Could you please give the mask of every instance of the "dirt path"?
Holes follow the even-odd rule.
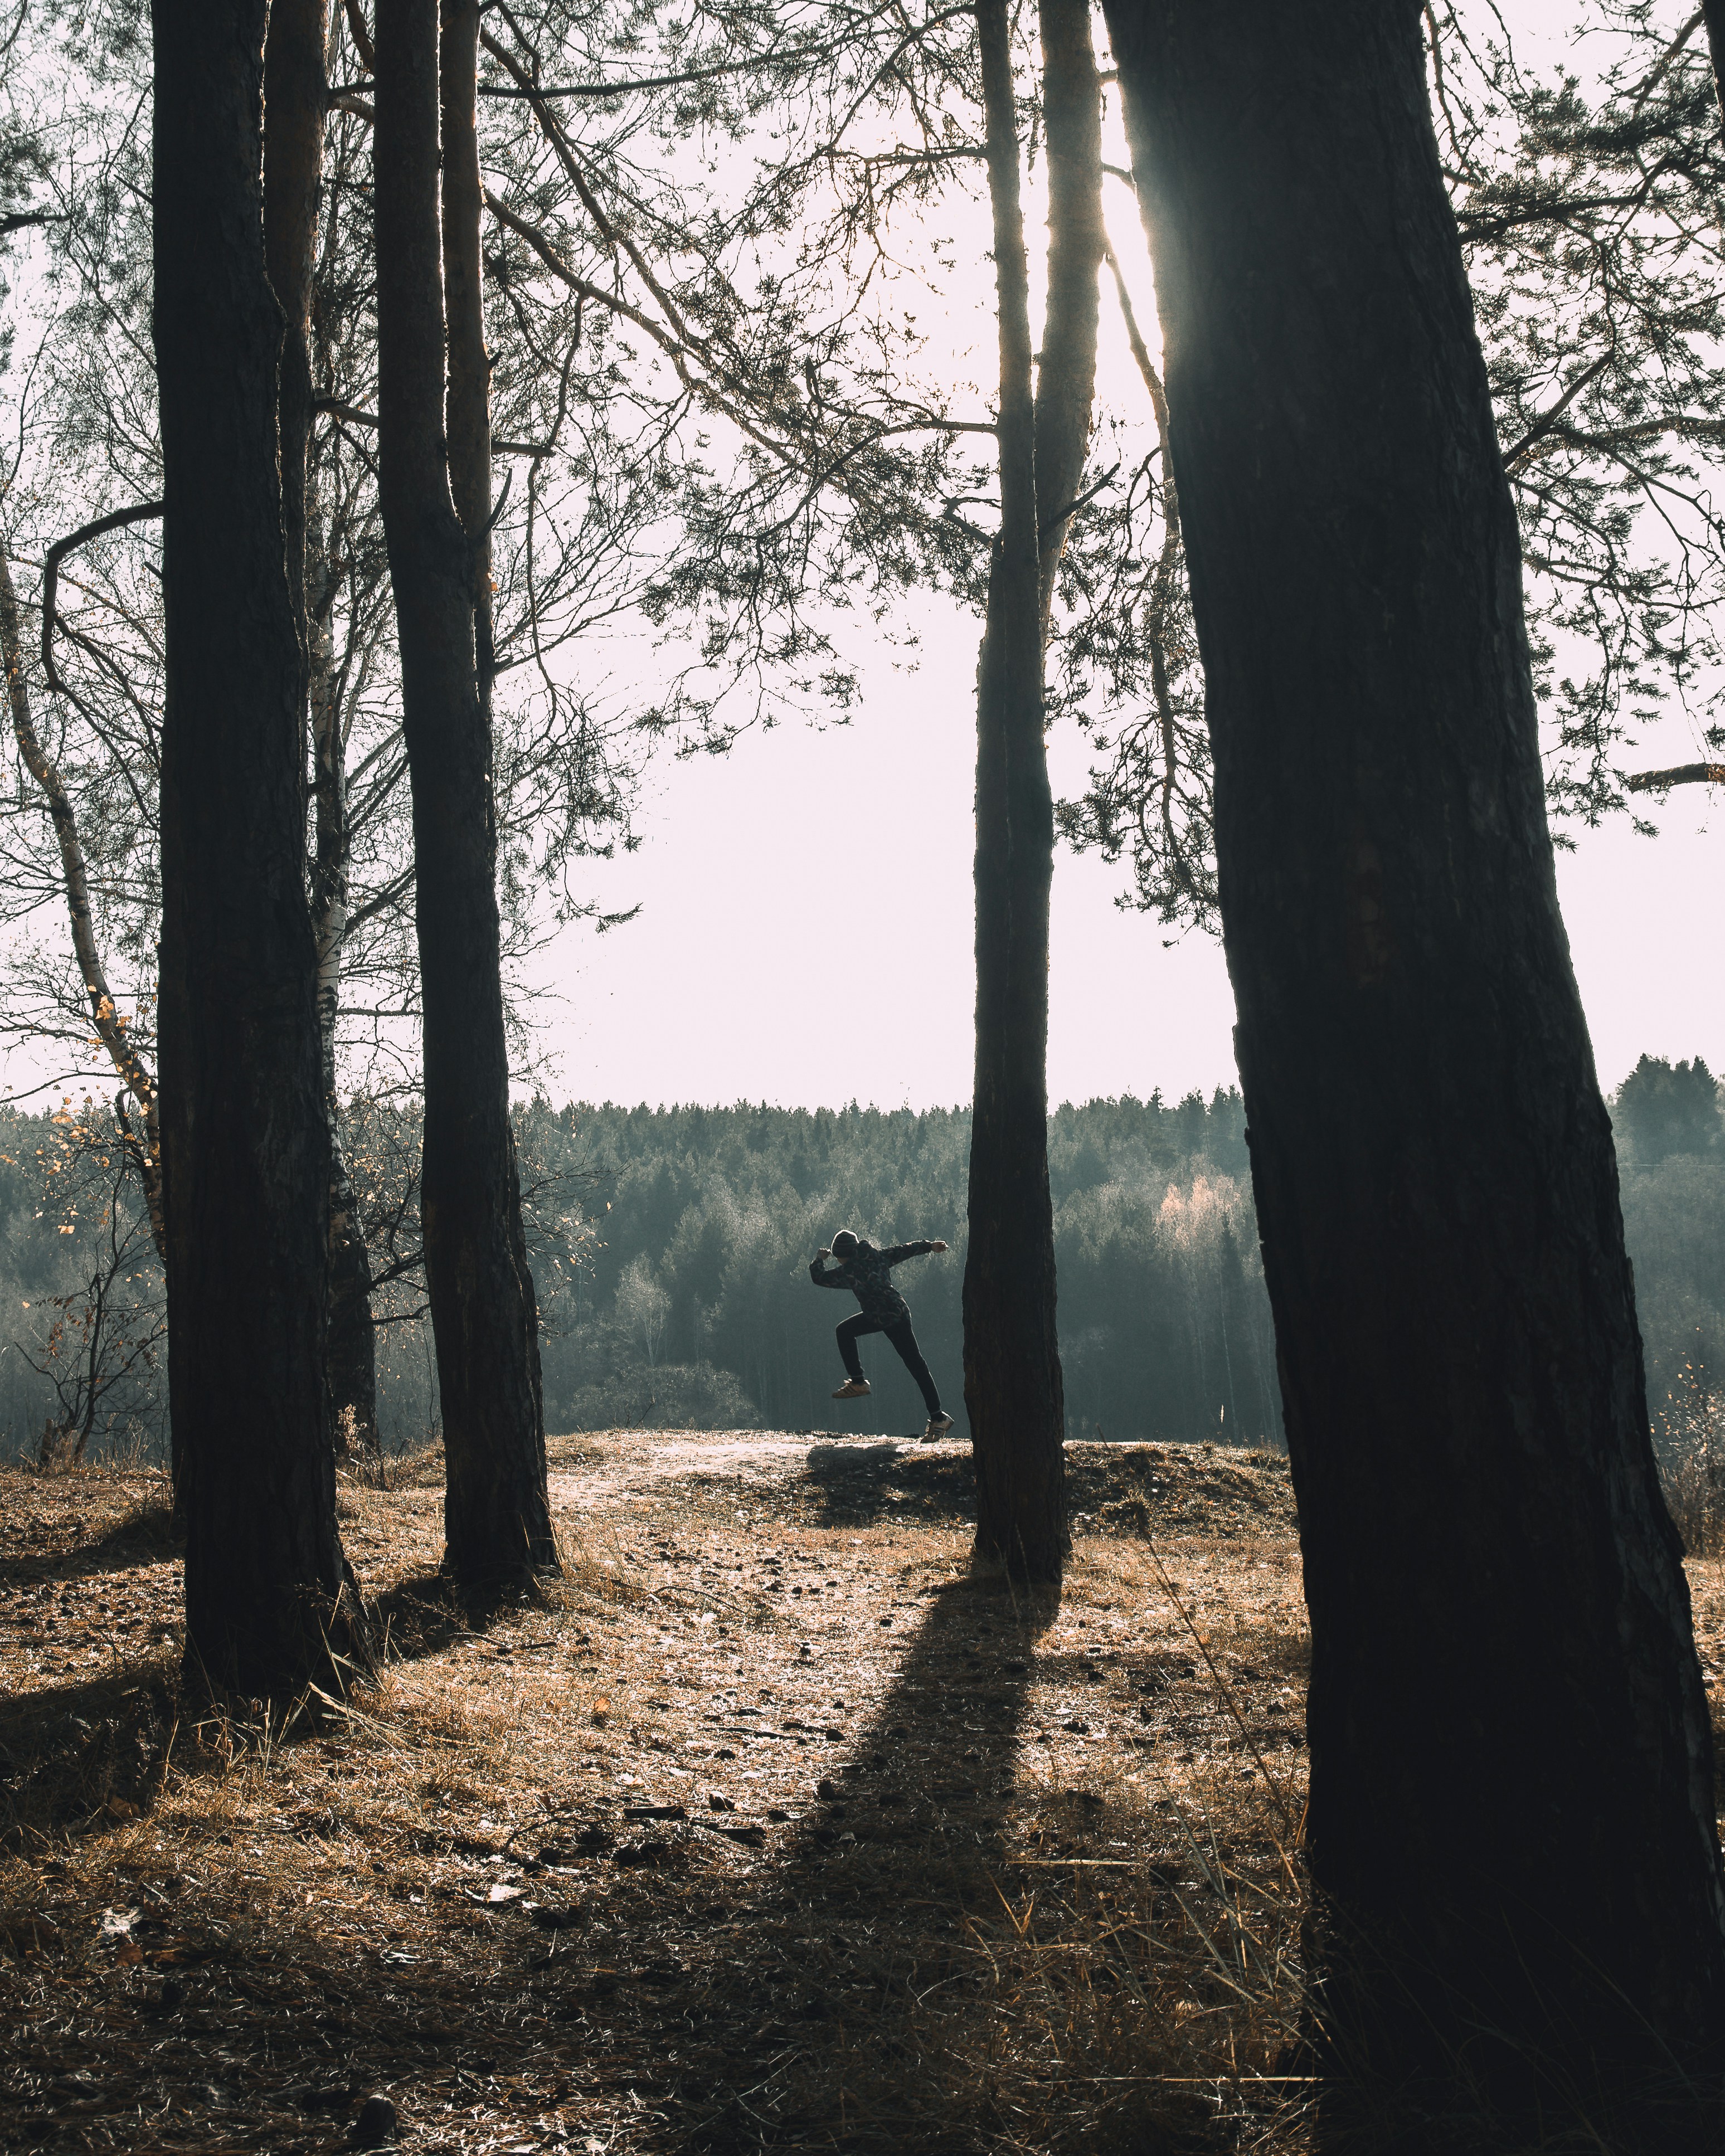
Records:
[[[733,1476],[743,1481],[782,1481],[789,1478],[809,1451],[811,1437],[772,1432],[655,1431],[644,1430],[608,1432],[591,1442],[592,1450],[576,1465],[553,1468],[549,1480],[553,1505],[588,1511],[601,1510],[622,1496],[644,1495],[668,1482],[688,1480],[696,1483]],[[565,1461],[583,1440],[563,1440],[557,1455]]]
[[[421,1459],[383,1489],[345,1486],[343,1534],[393,1649],[377,1691],[281,1743],[188,1713],[176,1699],[179,1576],[154,1486],[121,1477],[0,1477],[0,1740],[5,1830],[0,1886],[0,1982],[12,2041],[0,2084],[0,2143],[9,2148],[332,2151],[373,2092],[390,2099],[413,2150],[1062,2149],[1199,2133],[1216,2148],[1262,2131],[1281,2089],[1255,2082],[1281,2041],[1297,1904],[1284,1857],[1302,1805],[1302,1609],[1285,1476],[1276,1463],[1172,1448],[1070,1447],[1077,1546],[1062,1599],[1037,1607],[968,1572],[968,1448],[833,1435],[620,1432],[553,1446],[553,1495],[569,1577],[551,1606],[465,1614],[440,1591],[440,1463]]]

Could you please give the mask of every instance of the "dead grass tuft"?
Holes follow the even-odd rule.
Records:
[[[547,1585],[550,1604],[567,1618],[578,1618],[595,1609],[640,1603],[647,1591],[633,1574],[614,1525],[590,1514],[577,1515],[566,1511],[552,1524],[561,1570],[560,1579]]]

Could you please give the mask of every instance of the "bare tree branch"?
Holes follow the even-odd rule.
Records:
[[[3,664],[14,733],[23,760],[47,802],[59,851],[64,888],[77,963],[95,1030],[120,1077],[137,1102],[145,1128],[140,1139],[121,1114],[120,1124],[140,1171],[157,1255],[165,1251],[157,1102],[153,1081],[127,1034],[126,1021],[116,1007],[96,942],[85,856],[73,805],[58,769],[44,748],[34,728],[23,665],[23,649],[16,595],[7,552],[0,548],[0,664]]]
[[[1675,785],[1692,783],[1725,783],[1725,762],[1697,762],[1635,775],[1625,779],[1626,790],[1635,793],[1663,791]]]
[[[112,531],[162,516],[166,503],[157,500],[114,511],[88,523],[53,544],[44,557],[42,613],[41,654],[44,673],[51,690],[76,704],[76,697],[60,677],[54,662],[53,645],[57,618],[56,598],[59,566],[67,555],[80,547]]]

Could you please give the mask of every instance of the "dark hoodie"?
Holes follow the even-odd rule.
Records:
[[[881,1250],[863,1240],[844,1262],[834,1260],[832,1270],[823,1270],[824,1260],[819,1257],[810,1261],[810,1278],[818,1286],[851,1290],[865,1313],[888,1326],[910,1319],[909,1305],[891,1282],[891,1269],[907,1259],[932,1254],[934,1245],[930,1240],[920,1240]]]

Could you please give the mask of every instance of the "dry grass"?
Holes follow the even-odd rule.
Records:
[[[1297,2148],[1300,2084],[1275,2079],[1296,2007],[1302,1614],[1286,1481],[1275,1463],[1165,1449],[1071,1448],[1080,1540],[1063,1598],[1038,1607],[967,1571],[965,1451],[786,1435],[616,1434],[554,1446],[553,1489],[568,1573],[552,1602],[471,1620],[437,1582],[441,1495],[434,1453],[343,1484],[343,1537],[390,1639],[384,1678],[344,1715],[276,1734],[179,1712],[177,1573],[156,1485],[139,1476],[4,1476],[0,1969],[12,2041],[0,2092],[0,2143],[16,2148],[311,2151],[342,2146],[362,2097],[387,2092],[413,2149],[1066,2151]]]
[[[1690,1553],[1714,1558],[1725,1552],[1725,1400],[1698,1361],[1686,1365],[1675,1390],[1668,1394],[1656,1425],[1662,1480],[1667,1503]]]

